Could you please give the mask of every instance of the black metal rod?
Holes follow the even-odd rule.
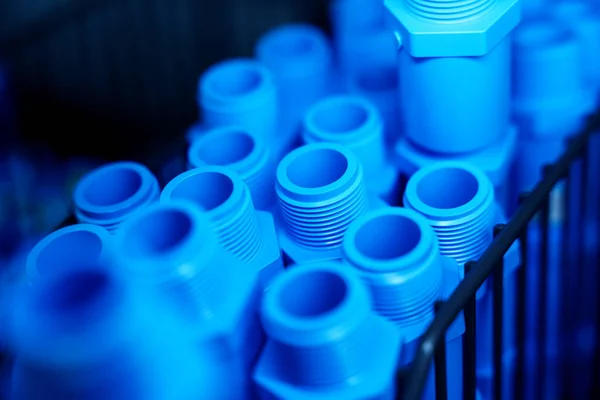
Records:
[[[435,380],[436,400],[447,400],[448,396],[447,389],[447,372],[446,349],[446,342],[444,338],[438,345],[435,351],[435,360],[434,364],[435,368]],[[442,307],[444,301],[439,301],[435,303],[435,311],[436,315]]]
[[[477,395],[476,368],[476,293],[474,293],[468,301],[464,310],[465,332],[462,339],[463,373],[463,400],[475,400]],[[465,275],[468,275],[476,265],[476,261],[470,261],[465,264],[464,269]]]
[[[517,352],[516,369],[513,382],[514,392],[511,397],[515,400],[520,400],[524,399],[526,362],[526,345],[527,331],[526,333],[527,302],[526,298],[527,294],[527,272],[529,239],[528,241],[529,224],[522,232],[519,238],[520,246],[520,255],[521,263],[517,273],[516,308],[516,342]],[[529,193],[522,193],[519,197],[519,205],[523,204]]]
[[[404,396],[404,400],[420,400],[427,378],[428,371],[434,356],[434,350],[439,343],[444,340],[445,332],[457,317],[470,298],[490,275],[495,268],[498,260],[502,258],[536,213],[557,181],[563,177],[565,172],[579,153],[588,145],[590,133],[598,126],[598,114],[591,118],[576,139],[561,156],[546,176],[537,184],[525,203],[519,207],[502,232],[492,243],[481,257],[478,263],[478,267],[465,278],[444,304],[437,316],[422,337],[420,345],[415,355],[413,367]]]
[[[502,400],[503,378],[503,343],[504,337],[503,333],[504,329],[504,292],[503,288],[504,276],[504,262],[502,256],[497,262],[496,268],[493,271],[493,353],[494,375],[494,399],[498,400]],[[497,237],[506,226],[503,224],[499,224],[494,227],[494,237]]]

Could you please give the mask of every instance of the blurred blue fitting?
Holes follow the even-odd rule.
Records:
[[[421,148],[444,154],[458,154],[479,150],[499,140],[508,132],[510,92],[510,45],[509,34],[521,19],[517,0],[470,0],[458,2],[453,0],[386,0],[385,4],[397,36],[403,41],[397,64],[400,77],[400,102],[403,108],[403,129],[408,139]]]
[[[271,278],[283,270],[283,264],[273,218],[269,212],[255,211],[250,192],[247,186],[239,175],[229,168],[217,166],[204,166],[183,173],[174,178],[164,189],[161,196],[161,202],[169,202],[175,200],[183,200],[190,201],[204,210],[210,221],[210,226],[214,231],[221,246],[230,252],[241,261],[254,267],[255,271],[260,273],[261,285],[267,285]]]
[[[276,84],[271,72],[257,61],[249,59],[232,59],[214,65],[204,72],[199,81],[197,100],[202,114],[204,126],[210,128],[226,125],[237,125],[245,128],[254,135],[259,136],[267,140],[277,140],[277,134],[279,110]]]
[[[343,145],[354,153],[363,167],[365,184],[368,189],[386,201],[392,203],[398,199],[398,175],[394,167],[387,161],[384,139],[384,127],[382,118],[375,106],[363,98],[357,96],[341,95],[324,99],[312,106],[305,116],[302,129],[302,137],[305,144],[324,142],[337,143]]]
[[[479,151],[450,157],[426,151],[413,145],[407,138],[401,138],[395,147],[394,162],[400,173],[408,177],[412,176],[419,169],[441,162],[452,161],[468,163],[478,168],[485,173],[494,185],[496,198],[504,209],[508,206],[508,202],[511,167],[514,160],[517,143],[517,129],[512,128],[495,143]]]
[[[541,17],[525,21],[515,30],[513,42],[513,119],[519,125],[520,138],[552,140],[549,136],[563,138],[576,132],[583,124],[585,115],[592,111],[595,107],[580,64],[580,46],[575,35],[559,22],[548,17]]]
[[[148,168],[141,164],[133,162],[114,162],[98,167],[81,178],[74,191],[73,198],[75,209],[75,215],[79,222],[99,225],[111,232],[116,231],[124,221],[130,217],[134,212],[145,207],[158,200],[160,189],[157,179]]]
[[[316,143],[303,146],[289,153],[280,163],[277,170],[276,192],[279,200],[279,238],[282,251],[288,260],[297,264],[341,258],[341,247],[344,235],[349,225],[372,206],[363,182],[363,168],[355,154],[341,145],[332,143]]]
[[[496,213],[493,187],[491,181],[481,170],[467,163],[449,162],[440,162],[419,170],[409,179],[404,196],[404,206],[414,210],[423,215],[429,220],[439,239],[441,254],[454,258],[461,265],[469,261],[477,259],[492,241],[492,230]]]
[[[275,164],[271,157],[270,148],[263,139],[252,135],[245,128],[231,126],[212,129],[192,143],[188,150],[188,168],[192,169],[207,165],[225,166],[238,173],[250,190],[255,207],[260,210],[268,211],[272,210],[275,204],[274,178],[275,172]]]
[[[343,249],[345,262],[353,266],[371,290],[372,298],[372,307],[380,314],[400,327],[406,348],[400,363],[405,364],[411,363],[419,339],[434,318],[434,301],[444,299],[452,293],[460,281],[461,273],[456,261],[440,254],[438,239],[428,220],[414,210],[393,207],[369,212],[358,219],[350,226],[344,238]],[[464,321],[461,315],[446,334],[448,357],[448,372],[449,398],[462,399],[462,348],[461,337],[464,332]],[[426,393],[435,393],[432,379],[426,389]]]
[[[553,16],[568,26],[576,34],[580,47],[580,68],[583,68],[584,77],[587,85],[593,92],[593,98],[594,106],[598,106],[598,91],[600,88],[600,11],[589,2],[585,0],[558,0],[549,9]]]
[[[197,383],[202,379],[203,368],[191,330],[165,306],[151,290],[130,280],[124,273],[123,266],[108,257],[102,260],[88,260],[70,269],[65,269],[30,287],[24,286],[13,295],[13,305],[9,321],[10,344],[17,359],[13,374],[13,399],[122,399],[141,398],[153,400],[166,400],[170,398],[198,398],[203,396],[204,388]]]
[[[389,65],[376,66],[362,70],[351,77],[349,84],[349,92],[367,99],[377,108],[383,120],[384,126],[384,142],[387,149],[392,148],[401,135],[401,113],[399,99],[398,73],[395,64]]]
[[[369,292],[353,271],[338,264],[329,262],[308,264],[287,271],[276,279],[272,287],[264,296],[261,309],[261,316],[268,339],[254,372],[254,378],[260,387],[262,398],[294,400],[319,398],[352,399],[393,399],[395,392],[394,377],[400,350],[401,338],[395,326],[371,310]]]
[[[197,122],[188,128],[185,133],[185,137],[188,144],[190,145],[195,141],[204,135],[208,129],[205,126],[202,122]]]
[[[258,40],[255,50],[256,58],[271,71],[277,86],[281,118],[277,136],[270,143],[274,154],[280,158],[298,139],[300,125],[303,115],[312,104],[329,94],[335,89],[335,73],[333,61],[333,53],[328,39],[322,31],[314,26],[306,24],[287,24],[275,28],[267,32]]]
[[[72,268],[82,263],[101,260],[113,251],[113,238],[104,228],[89,224],[77,224],[62,228],[45,236],[32,248],[27,257],[26,264],[26,273],[29,280],[33,281],[53,275],[59,271]]]
[[[520,0],[521,8],[523,19],[534,18],[541,15],[546,14],[548,7],[552,7],[552,2],[555,0]]]

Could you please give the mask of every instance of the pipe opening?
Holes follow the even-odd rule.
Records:
[[[137,171],[127,167],[114,167],[101,170],[96,174],[90,175],[84,190],[82,194],[85,201],[94,206],[113,206],[121,203],[129,199],[133,196],[141,189],[143,181],[142,176]]]
[[[466,204],[474,198],[477,193],[479,186],[477,178],[467,170],[456,168],[435,169],[422,177],[417,186],[417,195],[424,204],[432,208],[445,209],[450,209],[457,208]]]
[[[280,303],[283,310],[294,317],[307,318],[314,318],[322,316],[333,311],[341,305],[346,297],[348,289],[345,280],[338,275],[328,271],[311,271],[300,275],[295,279],[291,281],[282,289],[280,297]]]
[[[177,184],[177,186],[172,190],[171,199],[182,199],[189,200],[194,202],[205,210],[210,211],[218,207],[227,201],[233,193],[234,187],[233,181],[227,175],[217,172],[208,171],[191,175]]]
[[[103,242],[101,238],[90,231],[77,230],[64,233],[56,237],[44,246],[39,253],[35,264],[35,268],[40,275],[47,275],[55,271],[60,268],[69,268],[85,260],[92,260],[96,259],[100,256],[103,249]]]
[[[287,176],[291,183],[302,188],[309,189],[323,187],[332,184],[341,178],[347,170],[348,166],[348,161],[344,154],[332,149],[323,148],[319,148],[312,151],[302,153],[289,164],[287,168]]]
[[[263,81],[263,77],[261,73],[250,65],[232,64],[230,66],[215,70],[211,78],[211,86],[213,90],[221,96],[226,97],[236,97],[246,95],[258,89],[261,85]]]
[[[399,258],[411,252],[419,243],[421,239],[421,230],[417,223],[411,219],[400,215],[382,215],[368,221],[357,230],[354,241],[356,249],[364,256],[371,259],[384,261]]]
[[[321,103],[317,107],[312,115],[314,125],[318,128],[328,133],[339,134],[355,131],[364,125],[367,121],[369,117],[369,112],[362,104],[352,101],[347,101],[339,100],[337,101],[326,101]]]
[[[251,154],[255,147],[255,139],[249,134],[242,130],[233,130],[217,135],[211,135],[207,136],[202,140],[202,144],[196,147],[197,154],[198,158],[210,165],[215,165],[224,166],[236,163],[246,158]]]
[[[50,286],[47,293],[40,300],[40,305],[54,312],[62,314],[68,314],[80,311],[90,306],[106,293],[110,285],[110,278],[105,271],[98,269],[89,268],[91,269],[76,269],[59,279]]]

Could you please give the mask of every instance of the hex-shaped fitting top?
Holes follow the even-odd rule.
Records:
[[[397,36],[401,38],[402,46],[414,57],[456,57],[481,56],[486,54],[515,28],[520,20],[521,14],[518,0],[385,0],[385,5]]]

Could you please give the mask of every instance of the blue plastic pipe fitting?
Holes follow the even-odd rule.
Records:
[[[300,125],[303,115],[312,104],[329,94],[337,88],[333,59],[333,53],[328,39],[322,31],[316,27],[306,24],[287,24],[275,28],[269,31],[258,40],[255,50],[256,58],[271,71],[278,89],[280,112],[281,117],[276,140],[270,142],[274,154],[280,159],[284,154],[298,139]]]
[[[403,108],[403,130],[408,139],[417,146],[433,152],[448,154],[464,153],[480,150],[496,142],[509,132],[510,73],[510,41],[507,37],[520,20],[520,9],[517,0],[470,0],[459,2],[452,0],[386,0],[385,4],[393,22],[396,35],[403,41],[398,63],[400,74],[400,102]]]
[[[124,221],[136,211],[145,207],[158,200],[160,189],[157,179],[147,167],[135,162],[114,162],[96,168],[81,178],[74,191],[73,197],[75,209],[75,215],[79,222],[99,225],[111,232],[116,231]]]
[[[262,137],[266,140],[276,140],[279,112],[276,84],[271,72],[263,65],[253,59],[230,59],[214,65],[204,72],[199,81],[197,100],[201,110],[203,126],[207,129],[225,125],[237,125],[245,128],[254,135]]]
[[[549,9],[552,15],[567,25],[576,34],[580,47],[580,66],[583,70],[586,85],[591,89],[594,107],[598,106],[598,92],[600,89],[600,11],[592,3],[585,0],[558,0]]]
[[[344,235],[349,225],[369,208],[370,204],[364,184],[363,168],[355,154],[350,150],[338,144],[330,143],[317,143],[303,146],[289,153],[280,163],[277,169],[276,184],[276,191],[279,201],[279,236],[281,248],[288,262],[300,264],[307,262],[341,258],[341,246]]]
[[[171,305],[175,306],[191,325],[203,356],[213,364],[215,369],[210,376],[212,381],[210,395],[204,393],[203,397],[222,399],[243,399],[252,398],[251,382],[249,378],[251,364],[255,359],[263,342],[263,335],[256,312],[260,295],[257,271],[244,265],[231,254],[220,246],[208,215],[190,201],[171,201],[167,203],[158,203],[138,213],[124,225],[117,237],[117,245],[128,271],[167,295]]]
[[[62,228],[49,234],[43,238],[32,248],[27,257],[26,264],[26,270],[27,278],[32,281],[54,274],[61,270],[71,268],[85,262],[91,262],[102,259],[113,251],[113,238],[104,228],[89,224],[77,224]]]
[[[376,312],[393,322],[399,327],[405,344],[401,363],[406,364],[410,363],[418,346],[418,340],[434,318],[434,302],[443,299],[454,291],[461,278],[461,272],[456,261],[440,254],[438,240],[434,231],[425,217],[410,209],[392,207],[366,213],[352,224],[346,233],[343,244],[344,260],[356,270],[371,290],[372,305]],[[464,331],[464,322],[461,316],[446,334],[447,347],[449,399],[462,399],[462,335]],[[434,398],[434,381],[430,380],[426,392],[423,398]]]
[[[311,107],[304,118],[302,130],[302,137],[305,144],[324,142],[328,142],[341,144],[354,153],[363,167],[365,184],[368,189],[386,201],[393,204],[397,201],[398,193],[398,177],[395,168],[387,161],[385,144],[383,136],[384,128],[383,121],[379,112],[370,102],[361,97],[344,95],[331,97],[322,100]]]
[[[201,137],[196,139],[188,149],[188,168],[192,169],[207,165],[214,165],[227,167],[239,174],[250,190],[254,206],[260,210],[269,211],[273,209],[275,202],[274,182],[275,164],[271,157],[270,148],[263,139],[252,135],[244,128],[231,126],[212,129]]]
[[[205,166],[182,173],[169,182],[163,190],[161,197],[161,202],[169,202],[173,200],[184,200],[192,202],[204,210],[210,220],[210,226],[214,231],[220,244],[244,263],[253,266],[256,271],[260,271],[260,278],[263,286],[267,286],[272,277],[282,271],[283,265],[273,218],[270,213],[255,210],[249,189],[240,176],[229,168],[217,166]]]
[[[262,398],[294,400],[319,398],[352,399],[393,399],[395,392],[394,378],[400,351],[400,335],[394,326],[371,310],[369,293],[359,278],[349,269],[335,263],[313,263],[289,270],[278,277],[263,298],[261,316],[267,336],[267,342],[254,372],[254,378],[260,387]]]
[[[209,370],[209,366],[202,366],[191,330],[164,305],[154,293],[130,280],[123,267],[109,257],[101,260],[80,260],[81,264],[62,270],[18,291],[14,298],[9,321],[10,342],[16,358],[13,374],[12,398],[37,400],[50,399],[122,399],[141,398],[155,400],[166,400],[172,398],[199,398],[205,395],[201,382],[204,369]]]

